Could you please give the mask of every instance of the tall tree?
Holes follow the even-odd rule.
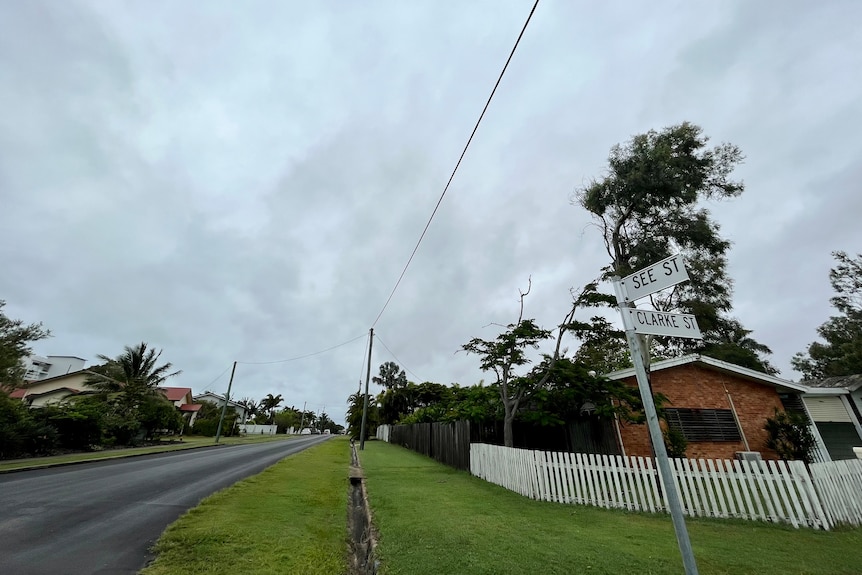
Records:
[[[607,296],[597,293],[595,284],[588,284],[577,296],[573,295],[573,305],[556,331],[556,345],[553,353],[546,356],[541,373],[535,372],[518,373],[533,361],[528,354],[530,350],[538,350],[541,342],[552,337],[553,332],[539,327],[533,319],[524,319],[524,299],[530,293],[531,282],[527,290],[520,293],[520,311],[516,322],[507,325],[505,330],[493,340],[474,338],[462,346],[463,351],[479,355],[481,369],[495,374],[501,402],[504,409],[504,442],[507,447],[513,447],[513,422],[521,404],[546,383],[556,362],[560,357],[560,348],[563,336],[569,330],[584,326],[574,321],[575,312],[581,307],[607,303]]]
[[[114,358],[103,355],[97,356],[105,363],[90,370],[92,374],[88,380],[91,385],[101,392],[105,399],[108,412],[106,416],[108,432],[120,444],[133,442],[141,430],[149,439],[157,429],[172,429],[181,425],[181,417],[159,389],[169,379],[183,373],[178,370],[174,372],[171,362],[158,365],[162,352],[149,347],[147,343],[142,342],[135,346],[125,346],[123,353]]]
[[[158,365],[162,352],[149,347],[145,341],[135,346],[125,346],[123,353],[114,358],[103,355],[97,357],[105,363],[97,369],[89,370],[94,372],[91,383],[100,390],[109,392],[138,391],[153,394],[158,393],[158,388],[171,378],[181,374],[182,370],[172,371],[173,365],[169,363]]]
[[[390,390],[403,388],[407,386],[407,380],[405,371],[395,362],[390,361],[382,364],[379,368],[379,376],[375,376],[371,379],[377,384],[382,385],[385,389]]]
[[[9,319],[2,310],[6,304],[5,300],[0,300],[0,391],[11,389],[19,386],[24,382],[25,368],[23,361],[32,351],[29,346],[30,343],[49,337],[51,333],[40,324],[26,324],[21,320]]]
[[[829,300],[839,314],[831,317],[816,330],[825,343],[816,341],[810,344],[805,353],[797,353],[791,361],[794,368],[802,373],[805,380],[809,380],[862,373],[862,254],[857,254],[854,258],[842,251],[837,251],[832,254],[838,263],[829,273],[830,283],[836,295]]]
[[[281,394],[274,395],[270,393],[259,402],[259,408],[261,412],[267,415],[267,420],[269,424],[273,424],[275,415],[275,410],[284,400]]]
[[[738,196],[744,189],[743,184],[730,178],[734,169],[743,159],[741,151],[730,143],[707,148],[708,139],[697,125],[686,123],[637,135],[624,145],[616,145],[611,149],[606,176],[589,184],[577,193],[577,203],[592,214],[601,232],[611,263],[603,270],[609,275],[624,276],[676,253],[683,253],[691,280],[650,298],[652,306],[661,311],[676,310],[696,315],[705,341],[653,338],[658,347],[651,352],[653,356],[668,357],[705,349],[712,344],[722,344],[723,348],[738,345],[722,336],[730,331],[734,323],[727,315],[731,308],[732,282],[727,273],[727,252],[731,244],[719,235],[720,228],[702,203],[707,200],[719,200]],[[767,348],[761,346],[757,352],[764,353]]]

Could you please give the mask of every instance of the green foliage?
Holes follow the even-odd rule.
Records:
[[[21,401],[9,397],[6,393],[0,392],[0,459],[6,459],[26,455],[41,455],[49,453],[57,444],[57,432],[53,427],[35,418],[28,408]]]
[[[794,368],[802,373],[805,379],[809,380],[862,373],[862,253],[852,258],[840,250],[832,253],[838,264],[830,271],[829,278],[833,289],[836,294],[830,301],[839,314],[831,317],[816,330],[825,343],[814,342],[809,345],[806,353],[797,353],[791,361]]]
[[[87,450],[95,446],[102,445],[104,439],[106,423],[106,403],[104,399],[97,396],[85,395],[71,400],[61,405],[44,407],[39,410],[39,415],[57,430],[58,436],[59,447],[76,450]]]
[[[730,175],[744,157],[736,146],[725,144],[709,148],[700,126],[685,122],[678,125],[637,135],[624,145],[614,145],[609,156],[607,175],[582,189],[577,198],[579,204],[594,216],[602,233],[612,264],[603,270],[609,275],[624,276],[676,253],[683,253],[691,280],[651,297],[651,303],[657,309],[665,311],[677,310],[695,315],[704,336],[703,342],[663,337],[651,338],[654,348],[650,354],[662,358],[697,352],[743,362],[748,367],[769,373],[776,372],[762,357],[770,350],[748,337],[749,331],[727,315],[731,309],[732,282],[727,273],[727,252],[731,244],[720,236],[719,228],[702,202],[736,197],[744,191],[743,183],[732,180]],[[604,351],[613,366],[620,361],[619,345],[598,345],[594,341],[581,358]]]
[[[361,394],[357,392],[349,397],[348,402],[348,410],[346,417],[348,435],[355,440],[359,440],[361,432],[361,425],[365,394]],[[379,410],[373,398],[369,397],[366,421],[366,439],[375,436],[380,422]]]
[[[49,337],[51,333],[40,324],[26,324],[21,320],[14,320],[7,317],[3,311],[6,304],[5,300],[0,300],[0,392],[13,389],[24,383],[25,371],[23,361],[31,352],[30,343]]]
[[[600,316],[595,316],[585,328],[579,330],[575,335],[580,339],[581,343],[573,357],[574,361],[588,366],[599,374],[605,374],[615,371],[632,367],[632,363],[629,350],[624,331],[618,329],[606,319]]]
[[[550,376],[545,384],[519,414],[520,420],[546,425],[560,425],[580,418],[585,414],[592,414],[604,417],[612,417],[616,415],[626,421],[640,421],[640,412],[642,405],[637,389],[630,387],[619,381],[609,380],[597,375],[591,375],[589,367],[565,357],[559,359],[550,370]]]
[[[276,395],[270,394],[260,400],[259,405],[260,414],[266,417],[265,424],[273,424],[277,407],[281,404],[284,400],[281,394]]]
[[[285,408],[275,414],[274,419],[274,424],[277,425],[277,433],[286,433],[291,428],[298,428],[301,422],[301,413],[293,407]]]
[[[202,406],[197,415],[194,424],[191,429],[191,434],[210,437],[215,436],[217,432],[223,406],[211,401],[204,401],[199,402]],[[225,417],[222,427],[222,436],[227,437],[235,435],[237,427],[236,425],[238,417],[236,411],[232,406],[228,406],[225,412]]]
[[[776,451],[780,458],[787,460],[799,460],[810,464],[813,460],[813,454],[816,443],[808,418],[802,413],[782,411],[776,409],[774,418],[768,418],[764,427],[768,435],[766,446]]]
[[[688,442],[681,430],[668,428],[663,431],[664,441],[668,457],[675,458],[685,458]]]
[[[397,389],[405,387],[407,384],[406,374],[404,370],[399,367],[397,363],[390,361],[379,366],[379,375],[372,378],[373,382],[384,387],[387,390]]]

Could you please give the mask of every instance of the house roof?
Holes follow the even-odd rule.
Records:
[[[27,394],[26,398],[33,398],[45,396],[54,394],[63,393],[67,395],[76,395],[81,393],[80,390],[68,387],[62,387],[40,393],[31,393]]]
[[[813,393],[818,394],[818,390],[813,390],[806,385],[783,379],[778,377],[698,354],[694,354],[651,363],[649,371],[654,372],[686,365],[693,365],[729,374],[752,381],[773,386],[780,389],[805,393]],[[635,376],[634,368],[624,369],[605,374],[608,379],[617,380]]]
[[[184,404],[179,407],[180,411],[195,412],[199,411],[203,406],[200,404]]]
[[[224,396],[215,393],[210,391],[205,391],[204,393],[193,396],[194,401],[206,400],[211,397],[219,402],[224,402]],[[245,406],[232,400],[228,400],[228,405],[235,407],[239,407],[245,410]]]
[[[172,401],[176,401],[181,400],[186,397],[187,394],[191,395],[191,388],[179,387],[161,387],[160,389],[163,391],[168,400]]]
[[[24,388],[16,388],[9,393],[9,397],[19,399],[25,398],[24,397],[28,390]]]
[[[801,382],[808,386],[821,389],[830,388],[842,388],[850,391],[854,391],[862,387],[862,374],[855,374],[851,375],[839,376],[815,380],[809,380]]]

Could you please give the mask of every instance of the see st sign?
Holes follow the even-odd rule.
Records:
[[[676,254],[628,276],[622,279],[621,283],[625,297],[625,301],[631,302],[676,284],[690,280],[681,254]]]

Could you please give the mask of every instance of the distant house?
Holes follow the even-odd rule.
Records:
[[[52,355],[46,356],[30,355],[24,359],[25,368],[26,372],[24,377],[25,381],[35,381],[54,378],[58,376],[65,375],[83,370],[86,363],[85,359],[74,356],[68,356]]]
[[[86,381],[95,374],[87,370],[79,370],[66,374],[47,378],[43,378],[25,383],[22,387],[11,392],[10,396],[24,400],[30,407],[42,407],[49,404],[59,403],[71,396],[83,393],[91,393],[95,391]]]
[[[806,414],[814,424],[810,427],[817,441],[816,460],[854,458],[852,446],[862,444],[862,433],[858,417],[846,410],[839,414],[837,407],[846,404],[847,389],[814,388],[701,355],[688,356],[655,362],[650,367],[652,391],[665,395],[669,401],[664,407],[667,425],[683,434],[688,442],[686,456],[694,458],[710,458],[733,459],[738,452],[759,452],[764,459],[775,459],[778,455],[766,446],[768,436],[764,428],[767,419],[774,416],[776,410],[798,411]],[[621,446],[627,455],[650,456],[652,452],[646,425],[620,423],[618,427]],[[623,381],[632,386],[637,385],[633,368],[606,374],[609,379]],[[833,419],[841,419],[841,437],[831,432]],[[832,410],[827,413],[817,406],[828,404]]]
[[[74,372],[49,378],[45,378],[27,382],[21,387],[12,391],[10,397],[20,399],[32,407],[37,408],[52,404],[58,404],[73,396],[98,392],[87,380],[98,374],[88,370],[80,370]],[[193,403],[191,388],[175,387],[164,387],[160,389],[165,395],[189,421],[191,426],[201,405]]]
[[[803,397],[807,410],[811,415],[820,435],[834,459],[850,459],[854,457],[853,447],[862,447],[862,398],[862,374],[856,374],[801,382],[810,388],[810,392]]]
[[[191,388],[179,387],[161,387],[160,390],[164,393],[166,398],[173,403],[176,408],[186,417],[189,426],[193,426],[197,415],[203,405],[194,402]]]
[[[220,407],[224,405],[225,397],[210,391],[204,391],[206,392],[194,396],[194,401],[198,403],[202,401],[207,401],[215,404]],[[232,400],[228,400],[228,406],[233,408],[237,415],[237,423],[241,425],[246,423],[249,415],[245,406]]]

